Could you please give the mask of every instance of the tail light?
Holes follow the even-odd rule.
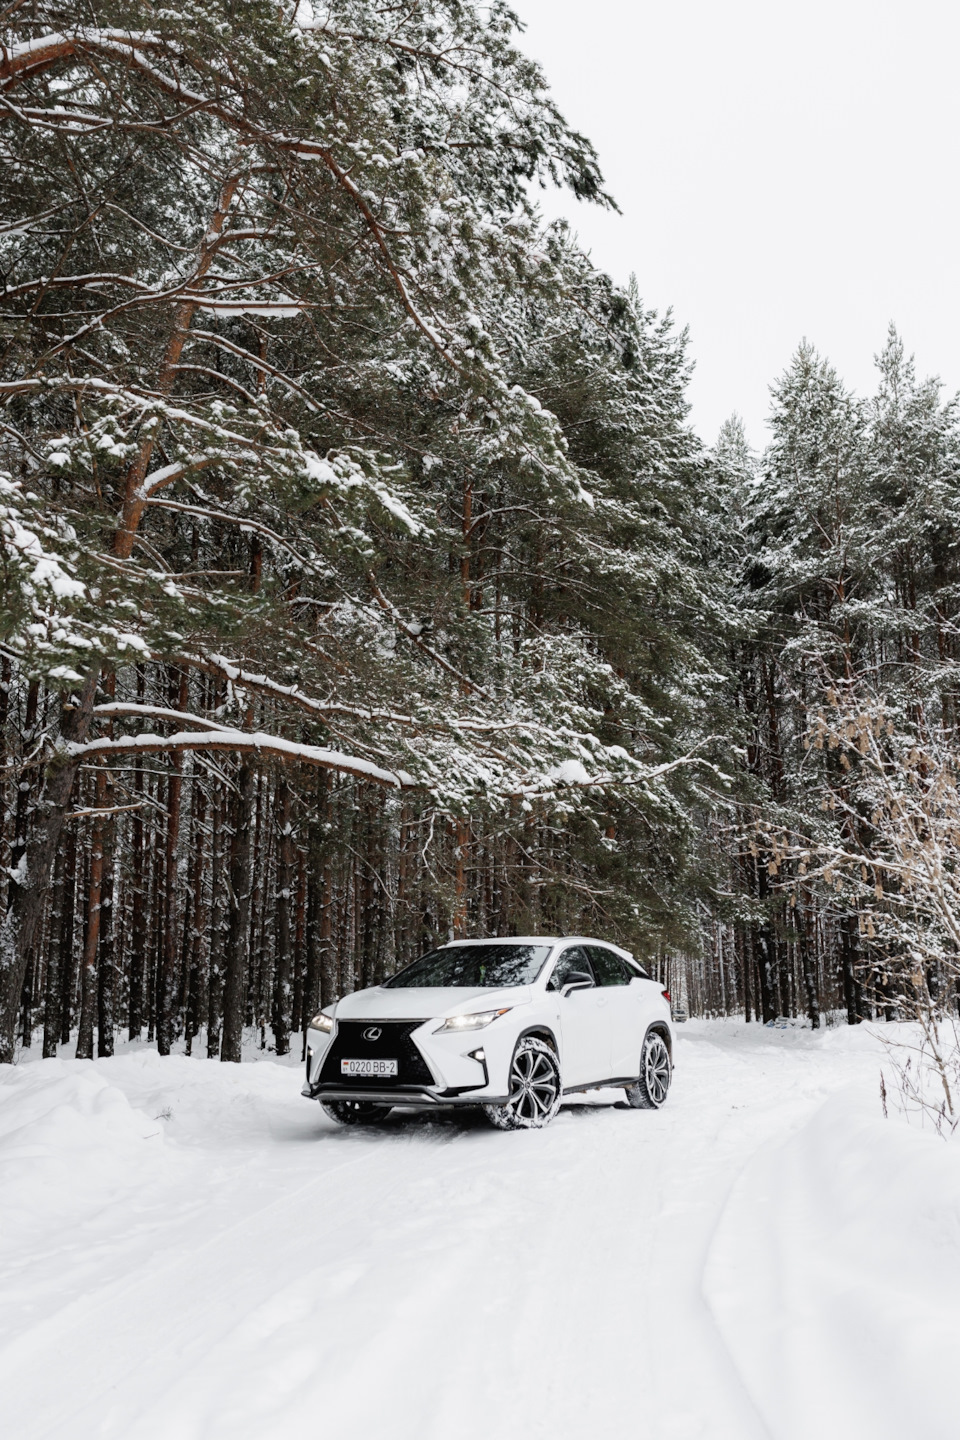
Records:
[[[661,993],[664,999],[669,1002],[671,1001],[671,992],[667,989],[663,989]]]

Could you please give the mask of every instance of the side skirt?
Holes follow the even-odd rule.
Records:
[[[576,1086],[564,1088],[563,1093],[565,1095],[582,1093],[599,1088],[622,1088],[638,1084],[638,1076],[630,1076],[628,1077],[616,1077],[608,1079],[599,1080]]]

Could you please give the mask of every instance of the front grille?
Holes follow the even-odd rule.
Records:
[[[337,1032],[325,1058],[320,1077],[320,1083],[359,1089],[378,1090],[408,1086],[431,1086],[436,1083],[411,1035],[425,1021],[417,1020],[400,1022],[378,1021],[345,1021],[338,1022]],[[394,1077],[361,1077],[340,1075],[341,1058],[352,1059],[397,1059],[399,1073]],[[375,1027],[382,1032],[376,1041],[364,1040],[364,1032]]]

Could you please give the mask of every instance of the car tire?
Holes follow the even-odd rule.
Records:
[[[641,1055],[640,1072],[637,1082],[633,1085],[625,1088],[625,1094],[629,1105],[634,1108],[659,1109],[666,1101],[672,1077],[672,1065],[669,1048],[662,1035],[655,1031],[649,1031],[645,1038]]]
[[[392,1106],[352,1099],[321,1102],[323,1111],[332,1119],[342,1125],[372,1125],[383,1121],[390,1113]]]
[[[514,1053],[509,1076],[510,1097],[504,1104],[483,1106],[485,1115],[495,1127],[504,1130],[541,1128],[550,1122],[559,1109],[562,1097],[561,1077],[558,1057],[550,1045],[536,1036],[524,1036],[519,1042]]]

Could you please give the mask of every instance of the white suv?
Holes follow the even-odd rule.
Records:
[[[540,1127],[554,1118],[563,1095],[601,1087],[622,1087],[631,1106],[658,1109],[666,1100],[671,1080],[674,1035],[668,995],[625,950],[585,937],[522,937],[454,942],[424,956],[379,986],[349,994],[310,1020],[304,1095],[320,1101],[328,1114],[345,1125],[383,1120],[392,1107],[481,1106],[493,1124],[505,1129]]]

